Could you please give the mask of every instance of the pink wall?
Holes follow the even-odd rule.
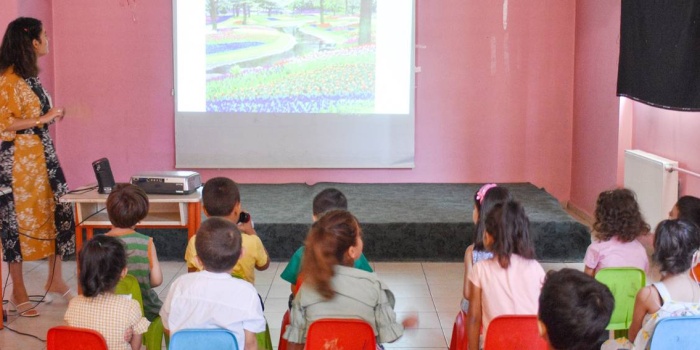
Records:
[[[8,24],[17,17],[19,16],[19,7],[18,0],[11,0],[9,1],[3,1],[2,6],[2,10],[0,13],[0,27],[2,31],[3,35]]]
[[[342,182],[443,182],[528,181],[545,188],[563,201],[568,200],[571,180],[573,110],[574,28],[575,10],[573,2],[556,0],[508,1],[507,25],[504,29],[504,1],[444,0],[439,2],[417,1],[417,43],[426,47],[417,51],[417,65],[423,69],[416,77],[416,168],[411,170],[365,169],[317,169],[199,170],[205,179],[215,175],[225,175],[243,183],[270,183],[335,181]],[[174,168],[172,33],[172,0],[132,1],[112,0],[108,1],[74,0],[54,4],[55,97],[70,112],[57,128],[59,155],[72,187],[94,181],[90,163],[101,157],[109,157],[117,181],[125,181],[133,173],[145,170],[169,170]]]
[[[633,101],[634,118],[633,135],[633,148],[638,149],[670,159],[678,161],[680,167],[700,174],[700,138],[698,134],[700,130],[700,113],[683,112],[664,110]],[[681,183],[680,195],[692,195],[700,198],[700,179],[679,172],[679,179]]]
[[[617,169],[619,122],[619,99],[616,95],[617,69],[619,49],[620,0],[577,0],[576,5],[576,35],[573,128],[573,153],[571,173],[571,204],[589,214],[593,212],[597,196],[601,191],[615,187],[617,178]]]
[[[576,6],[576,37],[574,101],[574,124],[571,203],[589,214],[593,212],[598,192],[623,184],[620,177],[623,172],[622,151],[629,148],[641,150],[679,161],[681,166],[695,172],[700,172],[700,158],[698,154],[700,142],[697,132],[700,128],[700,113],[679,112],[663,110],[627,100],[621,108],[619,98],[615,96],[616,90],[619,47],[620,0],[578,0]],[[681,174],[681,195],[687,194],[700,196],[700,179]]]

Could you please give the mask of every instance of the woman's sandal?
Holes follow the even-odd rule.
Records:
[[[40,315],[38,311],[31,301],[27,301],[22,303],[17,304],[10,300],[10,304],[16,309],[9,311],[16,311],[19,316],[24,317],[37,317]]]
[[[60,299],[67,303],[75,296],[75,294],[70,287],[67,291],[62,294],[58,292],[53,292],[47,291],[44,298],[44,302],[48,304],[49,304],[58,299]]]

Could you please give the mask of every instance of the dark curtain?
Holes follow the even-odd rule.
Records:
[[[700,0],[622,0],[620,48],[617,94],[651,105],[662,108],[686,111],[700,111]]]

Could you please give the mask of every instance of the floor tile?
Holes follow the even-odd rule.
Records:
[[[432,262],[373,262],[371,264],[382,281],[388,285],[396,297],[395,310],[399,321],[410,315],[418,315],[419,322],[416,328],[406,330],[404,336],[394,343],[386,344],[387,349],[396,350],[420,349],[425,350],[446,350],[451,336],[453,322],[462,296],[463,266],[461,262],[450,263]],[[270,328],[273,345],[277,345],[280,333],[281,320],[288,307],[288,297],[290,293],[290,284],[280,278],[280,274],[286,266],[286,262],[272,262],[267,270],[256,272],[256,288],[265,301],[265,316]],[[67,304],[56,302],[51,304],[40,304],[37,309],[42,313],[40,317],[32,319],[11,316],[5,324],[20,331],[35,334],[44,340],[48,328],[61,324]],[[47,261],[36,261],[24,263],[24,273],[27,286],[31,294],[41,295],[49,267]],[[45,348],[45,344],[35,339],[13,333],[7,329],[0,331],[0,349],[18,349],[39,350]],[[160,263],[164,276],[163,283],[156,289],[161,299],[165,298],[173,281],[188,272],[184,261],[166,261]],[[62,267],[63,276],[72,288],[77,289],[77,279],[74,261],[66,261]],[[583,269],[583,263],[550,263],[543,263],[544,269],[559,269],[565,267]],[[12,284],[8,281],[6,288],[6,298],[12,290]],[[3,263],[3,277],[7,277],[7,264]]]
[[[422,298],[396,298],[396,304],[394,308],[395,312],[435,312],[436,310],[432,298],[428,297],[424,297]]]
[[[434,348],[446,347],[447,345],[443,331],[440,329],[425,329],[418,328],[414,329],[409,329],[405,330],[403,336],[394,343],[385,344],[386,349],[403,348],[415,348],[436,347]]]

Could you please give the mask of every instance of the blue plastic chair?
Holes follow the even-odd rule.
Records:
[[[649,343],[650,350],[661,349],[700,349],[700,343],[698,340],[698,332],[700,329],[700,316],[686,316],[684,317],[673,317],[665,318],[659,321],[656,326]]]
[[[197,350],[222,349],[238,350],[238,344],[235,335],[227,329],[183,329],[173,333],[170,339],[169,350]]]

